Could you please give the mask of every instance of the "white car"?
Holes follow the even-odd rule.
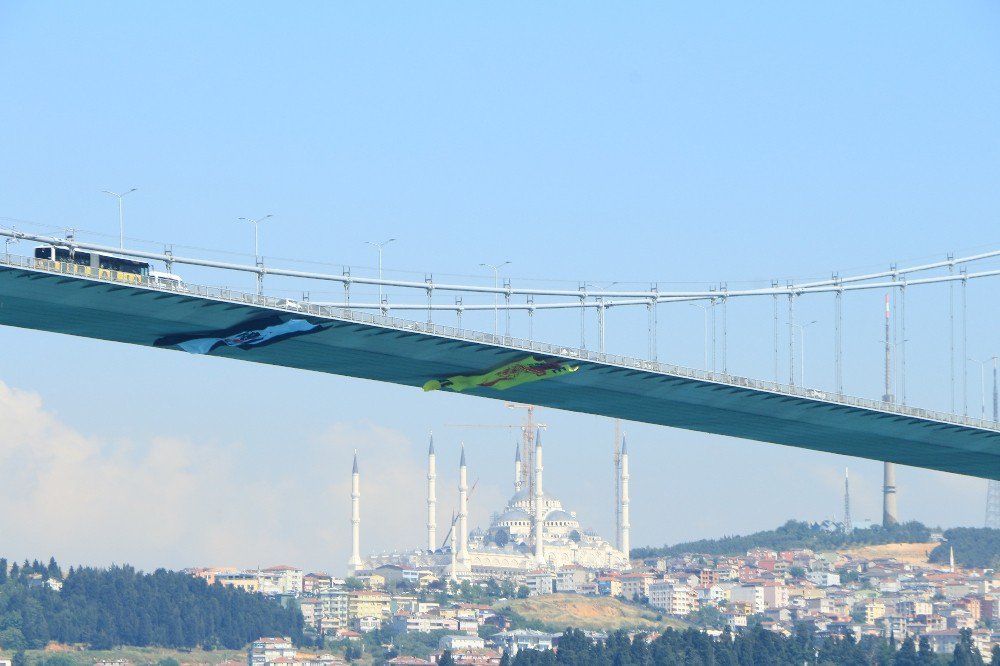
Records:
[[[183,284],[183,279],[178,275],[171,273],[156,271],[149,271],[148,277],[162,286],[177,288]]]

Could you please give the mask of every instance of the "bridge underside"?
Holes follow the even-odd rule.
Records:
[[[320,326],[303,334],[275,340],[272,344],[243,348],[222,345],[210,351],[211,355],[420,387],[430,379],[477,374],[526,357],[529,351],[335,318],[319,317],[139,287],[23,269],[0,267],[0,324],[174,350],[180,349],[169,341],[228,331],[270,317],[306,320]],[[479,387],[467,390],[468,394],[755,440],[1000,480],[1000,433],[993,431],[840,404],[566,357],[579,371],[502,390]]]

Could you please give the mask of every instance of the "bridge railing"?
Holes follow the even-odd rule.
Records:
[[[432,323],[403,319],[387,315],[244,292],[227,288],[192,284],[163,278],[106,270],[95,270],[88,266],[3,254],[0,258],[0,265],[120,284],[295,313],[367,324],[403,331],[420,333],[572,359],[749,389],[918,418],[995,431],[1000,430],[1000,424],[976,418],[768,381],[686,367],[620,355],[610,354]]]

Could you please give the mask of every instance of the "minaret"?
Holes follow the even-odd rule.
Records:
[[[621,454],[621,549],[627,558],[630,558],[630,530],[629,507],[630,502],[629,495],[629,469],[627,443],[623,437],[623,442]]]
[[[357,453],[355,450],[352,473],[352,490],[351,494],[352,508],[352,553],[348,563],[348,569],[350,574],[354,574],[362,568],[362,562],[360,554],[360,478],[357,457]]]
[[[468,532],[468,496],[467,471],[464,445],[463,443],[459,471],[459,505],[458,538],[458,562],[460,567],[465,571],[469,571]]]
[[[884,462],[884,482],[883,491],[884,495],[883,510],[883,527],[889,527],[898,523],[898,518],[896,502],[895,464],[890,462]],[[888,293],[885,297],[885,392],[882,400],[889,403],[895,402],[891,389],[891,353],[890,330],[890,306]]]
[[[536,430],[535,459],[535,517],[535,552],[537,565],[544,566],[546,562],[544,551],[544,520],[545,514],[543,506],[543,469],[542,446],[540,429]]]
[[[953,546],[950,546],[950,555],[949,559],[950,565],[950,572],[953,573],[955,572],[955,565],[954,550]]]
[[[844,519],[843,528],[844,532],[850,533],[852,530],[852,522],[850,506],[849,483],[849,472],[848,468],[845,468],[845,483],[844,506]]]
[[[456,525],[453,513],[452,528],[450,531],[451,558],[450,575],[450,581],[457,581],[457,564],[456,541]]]
[[[519,442],[515,446],[516,451],[515,458],[515,466],[514,485],[515,493],[520,492],[522,487],[521,476],[521,467],[522,461]]]
[[[427,527],[428,549],[430,552],[434,552],[436,547],[436,458],[433,440],[433,436],[431,433],[428,454],[428,470],[427,474],[428,488],[427,508],[428,512]]]

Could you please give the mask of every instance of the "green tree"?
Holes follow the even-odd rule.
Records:
[[[918,666],[919,663],[915,644],[912,638],[908,636],[904,640],[896,654],[894,666]]]
[[[937,657],[931,648],[929,641],[926,636],[922,636],[919,641],[918,656],[918,663],[922,666],[932,666],[938,663]]]
[[[959,641],[953,652],[951,664],[955,666],[980,666],[983,662],[982,656],[972,642],[972,633],[970,629],[961,629],[959,633]]]
[[[438,662],[438,666],[456,666],[454,659],[453,659],[451,651],[446,649],[442,654],[441,658]]]
[[[23,633],[19,628],[13,627],[8,627],[0,632],[0,645],[6,650],[21,651],[25,650],[28,646],[27,642]]]
[[[181,666],[178,660],[172,657],[167,657],[162,659],[157,662],[157,666]]]
[[[46,572],[47,578],[51,579],[62,580],[62,573],[54,557],[50,557]]]
[[[46,657],[39,662],[40,666],[76,666],[74,661],[67,656],[59,654]]]

